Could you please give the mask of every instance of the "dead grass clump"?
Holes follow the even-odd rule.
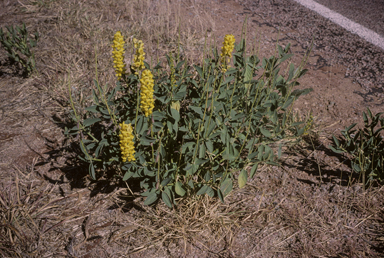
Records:
[[[36,180],[29,181],[29,175],[23,175],[21,179],[17,174],[12,177],[1,178],[0,193],[0,252],[3,257],[25,257],[37,252],[40,249],[38,244],[41,232],[41,228],[38,222],[37,218],[41,213],[46,212],[50,207],[42,205],[49,196],[48,189],[36,184],[42,184]]]
[[[154,248],[160,248],[172,256],[178,256],[182,254],[178,253],[183,249],[183,256],[187,256],[192,250],[219,254],[221,252],[225,250],[233,235],[234,230],[239,226],[239,220],[243,213],[233,210],[233,206],[228,203],[223,204],[214,199],[204,196],[200,196],[193,199],[183,200],[179,203],[175,209],[171,210],[161,202],[154,207],[140,206],[143,211],[132,223],[138,229],[134,232],[124,233],[125,229],[122,227],[122,235],[118,232],[114,233],[119,237],[114,237],[114,241],[125,237],[128,235],[136,240],[128,254],[133,254]],[[127,203],[117,199],[115,200],[123,210]]]

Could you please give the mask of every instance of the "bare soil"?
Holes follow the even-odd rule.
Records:
[[[98,54],[100,80],[106,82],[114,76],[110,63],[110,44],[93,38],[105,36],[97,33],[102,30],[110,32],[110,40],[115,30],[134,25],[133,12],[97,1],[89,4],[81,1],[66,1],[59,3],[52,1],[4,1],[0,3],[0,27],[25,22],[31,31],[39,30],[41,37],[36,53],[38,73],[28,78],[21,77],[17,68],[9,64],[4,51],[0,50],[0,224],[0,256],[9,257],[382,257],[384,248],[384,188],[380,186],[364,191],[357,177],[350,178],[351,172],[346,157],[335,154],[328,148],[332,134],[339,135],[340,130],[353,123],[363,124],[362,114],[368,106],[374,114],[383,111],[383,69],[384,52],[291,1],[282,0],[260,1],[208,0],[210,1],[163,2],[176,6],[170,13],[166,32],[171,34],[177,21],[171,17],[182,17],[185,55],[193,56],[204,47],[204,33],[220,42],[227,33],[239,38],[244,21],[246,21],[248,42],[258,46],[259,57],[270,57],[275,51],[276,42],[284,46],[291,42],[294,55],[291,61],[298,67],[313,41],[313,47],[306,65],[308,72],[300,81],[300,88],[313,87],[313,92],[299,99],[294,107],[299,116],[303,116],[313,113],[315,120],[314,132],[300,144],[288,148],[282,158],[282,167],[263,166],[252,181],[243,189],[235,189],[223,205],[215,199],[204,198],[197,201],[184,201],[178,209],[170,210],[161,204],[155,207],[142,206],[143,199],[136,193],[133,197],[117,179],[103,178],[94,183],[88,176],[88,170],[73,163],[73,151],[63,135],[64,120],[68,113],[67,84],[81,96],[94,77],[94,57]],[[162,55],[156,49],[159,45],[153,42],[154,47],[148,49],[148,56]],[[160,45],[162,49],[172,48],[174,42],[163,40]],[[99,46],[98,52],[93,48],[95,44]]]

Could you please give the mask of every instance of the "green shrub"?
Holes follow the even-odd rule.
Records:
[[[26,27],[24,23],[21,27],[17,26],[13,27],[6,27],[8,31],[7,31],[6,35],[0,27],[0,42],[2,46],[7,52],[8,56],[12,62],[21,64],[21,66],[25,69],[25,73],[29,76],[35,68],[35,60],[34,53],[31,49],[35,47],[39,38],[38,31],[33,35],[33,39],[29,38],[29,34]]]
[[[331,150],[337,153],[347,153],[352,157],[351,164],[353,171],[360,174],[364,185],[364,187],[376,180],[380,182],[384,181],[384,143],[383,138],[380,133],[384,128],[384,117],[380,117],[382,113],[378,113],[374,117],[369,108],[367,108],[368,117],[364,111],[363,113],[364,125],[364,129],[352,130],[356,125],[356,123],[346,128],[341,132],[343,137],[341,145],[340,141],[333,135],[334,146],[329,146]],[[380,128],[375,129],[378,125],[380,121]]]
[[[147,197],[143,204],[150,205],[160,198],[170,207],[176,204],[176,197],[187,197],[206,194],[212,197],[217,196],[221,201],[233,189],[234,173],[239,171],[238,184],[243,188],[248,179],[254,176],[260,163],[278,165],[272,146],[279,146],[278,154],[281,155],[281,147],[286,143],[301,137],[305,131],[305,123],[294,121],[291,110],[292,104],[300,95],[307,94],[312,89],[292,90],[298,84],[297,79],[307,71],[290,64],[287,69],[287,79],[279,74],[281,63],[293,55],[288,53],[290,45],[283,48],[278,45],[278,55],[260,61],[256,55],[246,56],[244,38],[237,44],[233,55],[228,51],[234,43],[235,39],[227,34],[221,56],[215,48],[203,64],[190,67],[185,60],[178,60],[171,55],[166,56],[170,72],[159,64],[152,68],[144,62],[146,70],[140,73],[140,63],[144,58],[143,45],[135,39],[136,52],[130,74],[125,72],[125,64],[121,62],[124,51],[122,47],[124,42],[119,35],[115,35],[114,44],[114,62],[118,82],[112,90],[106,92],[95,79],[95,88],[92,92],[94,105],[87,107],[84,115],[80,115],[75,108],[71,93],[72,117],[76,125],[72,128],[66,128],[66,135],[77,138],[83,154],[78,158],[88,164],[91,177],[96,180],[98,174],[111,169],[121,175],[123,180],[138,179],[141,188],[146,190],[142,195]],[[231,57],[233,62],[233,67],[229,67]],[[148,75],[154,73],[153,79]]]

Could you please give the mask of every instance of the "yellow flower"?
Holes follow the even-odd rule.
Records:
[[[226,72],[227,64],[228,63],[230,62],[230,58],[232,57],[232,53],[234,48],[235,38],[232,34],[227,34],[224,39],[223,46],[221,49],[221,62],[223,65],[223,72]],[[228,60],[225,59],[228,58]]]
[[[133,134],[133,130],[131,124],[120,123],[121,129],[121,131],[119,135],[120,141],[120,146],[122,158],[123,162],[126,162],[128,159],[128,162],[133,161],[135,161],[134,153],[135,154],[133,138],[134,138]]]
[[[145,54],[144,49],[144,45],[142,41],[134,38],[133,41],[135,49],[136,47],[136,52],[134,56],[134,60],[133,62],[132,69],[135,70],[135,74],[138,74],[138,70],[139,71],[145,68],[144,64]]]
[[[141,106],[140,106],[146,117],[147,117],[152,114],[152,111],[154,107],[154,100],[153,95],[154,89],[153,91],[154,83],[153,76],[150,70],[144,70],[142,73],[140,81],[141,83]]]
[[[114,36],[113,43],[112,49],[113,47],[112,55],[113,53],[114,65],[115,71],[118,78],[119,81],[124,73],[125,74],[124,54],[125,53],[124,49],[124,45],[125,43],[123,37],[120,32],[118,30]]]

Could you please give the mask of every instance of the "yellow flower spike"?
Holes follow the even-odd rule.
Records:
[[[141,75],[141,80],[140,78],[141,86],[141,104],[140,106],[146,117],[147,117],[152,114],[152,111],[154,107],[154,100],[153,96],[154,88],[153,90],[154,84],[154,82],[152,73],[148,70],[144,70]]]
[[[232,53],[234,48],[235,38],[232,34],[227,34],[224,38],[223,46],[221,49],[221,62],[223,66],[223,72],[226,72],[227,68],[227,65],[230,61],[231,56],[232,58]],[[227,57],[228,59],[228,60],[226,59]]]
[[[142,70],[145,68],[144,64],[145,54],[144,49],[144,45],[142,41],[134,38],[133,40],[134,46],[136,49],[136,54],[135,52],[132,68],[135,72],[135,74],[138,74],[138,71]]]
[[[119,81],[123,75],[124,73],[125,75],[124,53],[125,53],[124,49],[124,45],[125,43],[120,31],[117,31],[114,36],[112,48],[114,48],[112,52],[114,61],[114,66],[117,77]]]
[[[133,137],[134,139],[132,125],[130,124],[121,123],[120,125],[121,129],[119,136],[120,140],[121,157],[122,157],[123,162],[129,161],[127,162],[135,161],[135,157],[134,156],[135,152],[134,148],[134,144]]]

